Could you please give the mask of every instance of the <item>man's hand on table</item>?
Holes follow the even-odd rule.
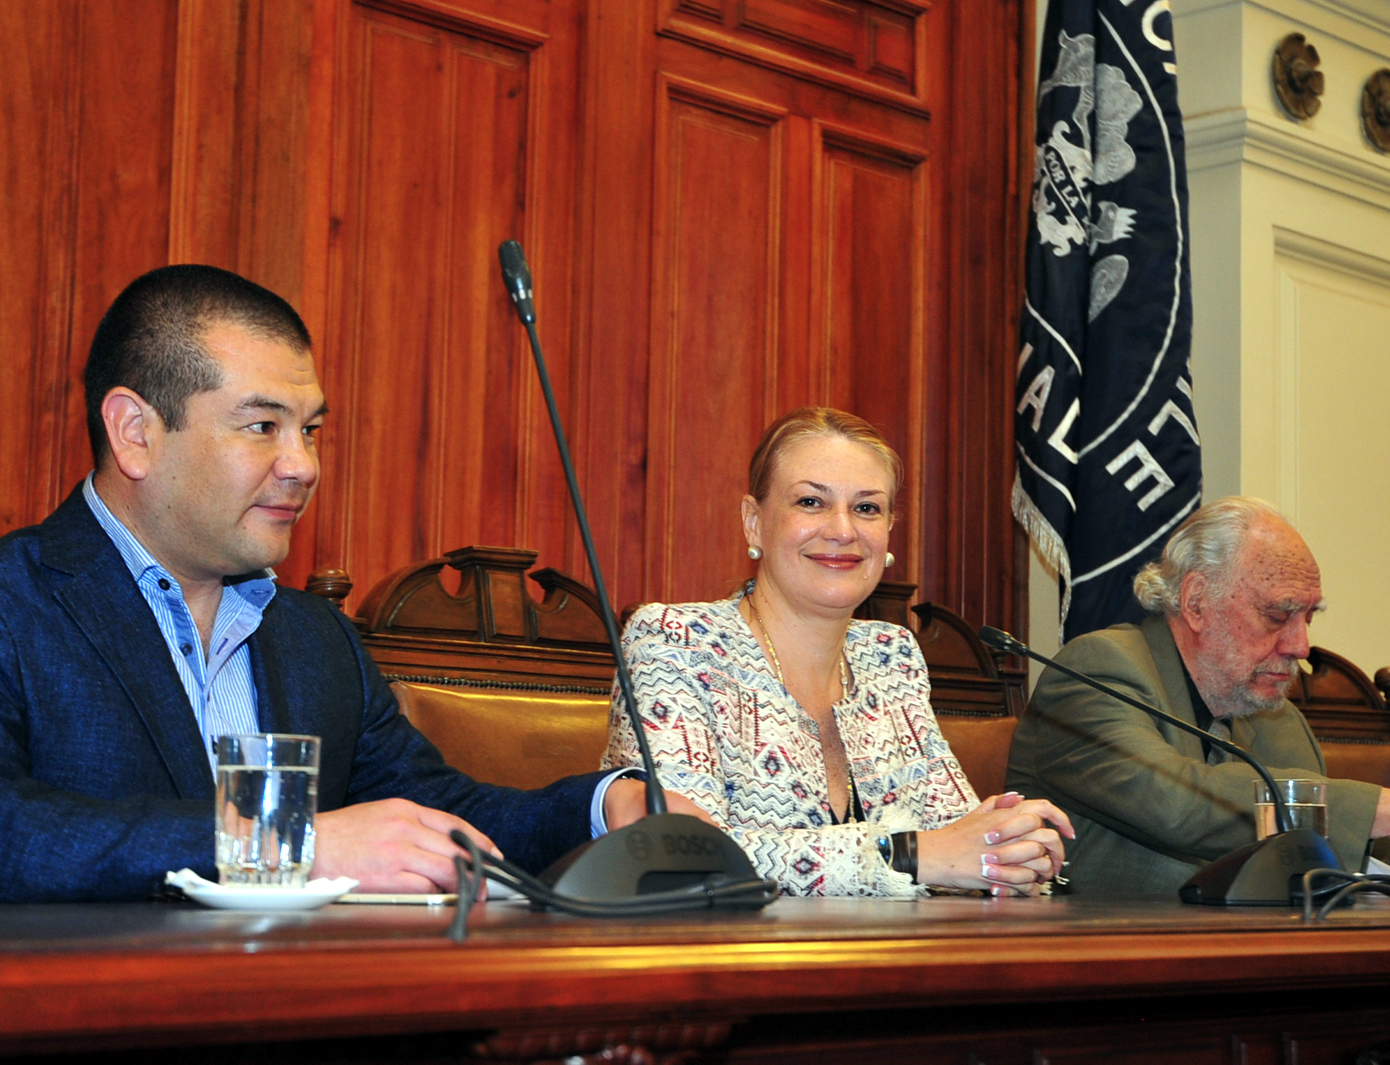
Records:
[[[462,851],[447,835],[457,828],[473,838],[483,850],[500,857],[501,853],[488,837],[458,817],[397,798],[349,806],[315,816],[315,862],[311,874],[314,878],[348,876],[360,880],[359,893],[419,893],[454,892],[458,886],[453,858]]]
[[[315,863],[311,874],[314,878],[348,876],[360,880],[359,893],[419,893],[452,892],[458,888],[453,858],[461,851],[449,838],[449,832],[458,829],[471,836],[483,850],[501,857],[501,853],[488,837],[458,817],[402,799],[391,799],[345,807],[316,815]],[[606,821],[610,830],[623,827],[645,816],[645,783],[631,779],[620,779],[610,784],[604,803]],[[689,814],[711,823],[710,816],[682,795],[665,792],[670,812]]]
[[[645,782],[630,778],[623,778],[615,781],[610,785],[604,799],[605,821],[610,831],[625,827],[646,816]],[[714,823],[710,815],[683,795],[664,790],[669,813],[689,814],[709,823]]]

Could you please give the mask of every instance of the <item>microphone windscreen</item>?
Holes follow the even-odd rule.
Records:
[[[499,259],[504,278],[509,282],[521,281],[526,289],[531,289],[531,280],[529,270],[521,244],[515,240],[507,240],[500,245],[498,251]]]
[[[978,633],[980,640],[992,649],[1011,654],[1022,654],[1023,645],[1008,633],[990,626],[983,626]]]

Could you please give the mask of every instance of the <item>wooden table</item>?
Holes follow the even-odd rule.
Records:
[[[0,906],[0,1047],[8,1055],[34,1051],[77,1053],[109,1047],[198,1046],[201,1062],[440,1060],[465,1055],[528,1060],[607,1050],[607,1060],[669,1056],[741,1061],[951,1061],[997,1064],[1010,1061],[1350,1062],[1355,1051],[1390,1037],[1390,899],[1364,902],[1312,927],[1290,910],[1191,908],[1178,903],[938,898],[913,902],[782,899],[760,912],[599,922],[531,912],[521,903],[489,903],[473,914],[469,942],[458,946],[443,937],[452,909],[338,905],[311,914],[241,915],[170,903]]]

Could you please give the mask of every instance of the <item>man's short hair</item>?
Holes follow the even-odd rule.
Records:
[[[1159,560],[1146,564],[1136,575],[1133,586],[1136,598],[1146,611],[1176,616],[1181,610],[1180,598],[1182,581],[1189,573],[1198,572],[1206,577],[1212,594],[1221,594],[1230,583],[1239,553],[1251,529],[1267,521],[1287,522],[1287,518],[1271,504],[1254,497],[1230,496],[1203,506],[1184,521],[1168,541]]]
[[[129,387],[154,408],[168,430],[179,431],[185,427],[186,402],[191,395],[220,388],[223,373],[202,342],[207,332],[220,322],[237,325],[262,338],[284,342],[303,352],[311,349],[311,338],[301,318],[284,298],[229,271],[210,266],[189,264],[161,267],[134,280],[114,301],[97,328],[84,372],[85,400],[89,435],[95,462],[100,467],[109,450],[101,410],[103,400],[113,387]]]

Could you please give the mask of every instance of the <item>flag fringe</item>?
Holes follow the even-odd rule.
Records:
[[[1017,521],[1024,527],[1043,559],[1057,571],[1061,579],[1063,588],[1058,620],[1059,630],[1058,635],[1059,645],[1064,642],[1064,624],[1069,612],[1072,594],[1070,562],[1068,551],[1061,537],[1047,520],[1023,487],[1017,473],[1012,492],[1012,510]]]

